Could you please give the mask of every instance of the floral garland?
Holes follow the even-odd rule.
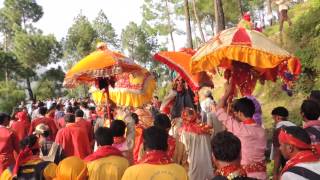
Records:
[[[216,175],[224,176],[225,177],[229,180],[231,180],[237,177],[247,177],[246,171],[240,166],[237,166],[233,164],[232,164],[221,168],[216,171]]]

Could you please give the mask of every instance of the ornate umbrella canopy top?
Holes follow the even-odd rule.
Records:
[[[169,68],[178,72],[181,77],[183,77],[191,88],[194,90],[198,90],[202,85],[211,86],[213,86],[213,81],[212,83],[211,79],[206,72],[202,72],[193,74],[191,72],[190,65],[192,56],[196,53],[196,51],[192,49],[188,48],[184,48],[179,51],[175,52],[176,51],[164,51],[157,53],[154,55],[154,59],[162,63],[166,64]]]
[[[225,74],[225,78],[233,81],[232,84],[239,88],[242,95],[250,95],[253,91],[257,80],[263,82],[266,80],[270,80],[275,81],[279,77],[283,80],[287,89],[291,89],[294,80],[296,80],[301,71],[301,65],[299,59],[293,56],[288,52],[277,45],[260,32],[239,27],[235,27],[223,31],[203,45],[192,58],[191,65],[191,72],[195,73],[203,71],[210,71],[220,67],[226,69]]]
[[[296,66],[298,59],[285,50],[281,48],[276,44],[269,39],[264,35],[258,31],[235,27],[223,31],[203,45],[192,58],[191,67],[191,72],[196,73],[196,72],[212,70],[218,67],[228,67],[231,65],[231,61],[237,61],[248,64],[254,67],[263,69],[268,68],[273,68],[277,66],[283,62],[283,61],[287,61],[289,65],[288,68],[293,74],[299,74],[299,67]]]
[[[132,72],[141,70],[141,67],[125,56],[119,53],[110,50],[103,44],[98,46],[98,50],[95,51],[81,60],[70,69],[66,74],[64,81],[64,86],[69,87],[73,87],[77,85],[82,83],[87,84],[92,84],[97,78],[102,77],[107,77],[115,75],[124,72]]]

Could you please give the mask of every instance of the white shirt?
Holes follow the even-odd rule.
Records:
[[[53,103],[54,102],[50,100],[46,102],[47,106],[47,109],[50,109]]]
[[[320,176],[320,161],[316,162],[308,163],[299,163],[295,165],[295,167],[298,166],[298,167],[302,167],[314,172],[315,173],[319,174]],[[301,176],[294,173],[289,172],[285,172],[281,177],[281,180],[309,180]]]
[[[276,129],[277,129],[283,126],[285,127],[296,126],[295,124],[289,121],[281,121],[276,124]]]
[[[211,108],[214,103],[214,102],[215,101],[210,98],[205,98],[204,100],[200,102],[200,104],[201,110],[207,113],[211,112]]]
[[[279,11],[281,12],[281,10],[288,10],[289,6],[289,2],[286,0],[277,0],[276,3],[279,7]]]

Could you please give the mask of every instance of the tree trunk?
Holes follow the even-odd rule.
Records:
[[[197,29],[196,24],[196,22],[194,21],[192,21],[192,28],[195,30],[192,31],[194,39],[193,37],[193,47],[196,48],[199,46],[197,45],[202,43],[200,41],[199,43],[196,33]]]
[[[29,100],[34,100],[34,97],[33,92],[31,87],[31,83],[29,77],[27,77],[26,80],[27,88],[29,96]]]
[[[222,0],[214,0],[215,15],[216,29],[216,33],[220,33],[219,32],[225,29],[224,10],[223,12]]]
[[[238,0],[238,2],[240,14],[242,16],[244,12],[242,1],[243,0]]]
[[[214,33],[215,25],[215,23],[214,16],[209,15],[208,17],[210,21],[210,26],[213,33]]]
[[[273,17],[272,12],[272,0],[267,0],[267,12],[268,16],[272,15]],[[269,18],[270,26],[274,25],[273,24],[273,18],[271,18],[270,20]]]
[[[192,38],[191,29],[190,17],[189,8],[188,0],[184,0],[184,4],[185,16],[186,27],[187,39],[187,48],[193,48]]]
[[[170,14],[168,4],[168,0],[165,0],[166,10],[167,17],[167,21],[169,28],[170,33],[168,34],[170,34],[170,38],[172,43],[172,48],[174,52],[175,50],[175,45],[173,35],[173,27],[172,29]]]
[[[201,24],[201,23],[198,16],[196,8],[196,4],[195,0],[192,0],[193,8],[194,15],[196,20],[199,31],[201,36],[200,35],[202,42],[205,42],[206,41],[205,38]]]

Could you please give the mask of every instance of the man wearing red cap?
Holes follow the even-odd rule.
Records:
[[[281,172],[281,180],[302,179],[320,179],[320,157],[313,149],[311,145],[311,140],[307,132],[301,128],[294,126],[286,127],[281,130],[278,137],[280,144],[280,150],[283,156],[288,160],[285,166]]]

